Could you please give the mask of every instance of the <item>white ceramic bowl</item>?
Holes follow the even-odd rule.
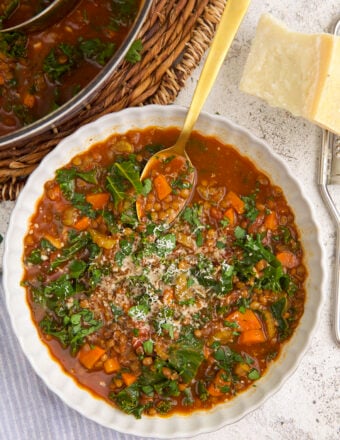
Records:
[[[4,274],[3,278],[7,304],[13,327],[23,350],[36,372],[53,392],[57,394],[65,403],[85,416],[103,425],[124,433],[157,438],[170,438],[192,436],[197,434],[216,430],[239,419],[260,405],[280,387],[297,366],[307,348],[320,314],[324,278],[323,255],[319,240],[318,230],[310,204],[304,197],[299,183],[290,173],[281,159],[273,153],[267,145],[244,129],[221,117],[202,113],[194,129],[208,135],[213,135],[224,142],[235,145],[240,153],[249,157],[259,169],[272,177],[273,182],[283,189],[289,204],[293,208],[305,252],[305,262],[308,268],[307,295],[304,314],[292,338],[284,347],[279,359],[257,383],[256,388],[251,388],[229,402],[220,405],[205,413],[197,412],[189,416],[178,415],[166,418],[152,418],[144,417],[140,420],[122,413],[102,400],[94,398],[89,392],[77,386],[73,379],[64,373],[61,367],[52,359],[47,348],[38,337],[37,330],[32,321],[25,297],[25,289],[19,285],[23,275],[22,257],[23,253],[23,240],[27,230],[30,217],[35,211],[36,202],[42,194],[44,182],[54,177],[55,170],[68,163],[73,156],[86,149],[95,142],[103,140],[113,133],[123,133],[131,129],[153,126],[181,126],[186,112],[184,108],[176,106],[149,106],[129,109],[105,116],[95,122],[81,128],[63,141],[43,160],[41,164],[31,176],[19,197],[12,215],[6,236],[3,266]]]

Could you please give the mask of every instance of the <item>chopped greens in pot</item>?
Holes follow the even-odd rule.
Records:
[[[0,137],[16,131],[25,126],[41,119],[69,101],[95,79],[104,67],[122,45],[135,21],[142,4],[141,0],[103,0],[99,1],[83,0],[75,7],[57,22],[44,29],[30,32],[20,31],[0,32]],[[0,4],[0,28],[6,29],[23,22],[39,13],[43,9],[49,6],[52,0],[3,0]],[[142,40],[136,40],[131,45],[126,57],[129,62],[134,64],[140,61],[143,51]]]

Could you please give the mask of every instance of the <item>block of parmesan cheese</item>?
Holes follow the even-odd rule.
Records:
[[[318,34],[307,34],[291,31],[285,25],[268,14],[264,14],[260,19],[240,83],[240,89],[245,92],[256,96],[265,100],[269,105],[282,108],[297,116],[301,116],[313,122],[338,134],[340,133],[340,37],[324,33]]]

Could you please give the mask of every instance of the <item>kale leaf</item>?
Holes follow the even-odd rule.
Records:
[[[50,315],[46,315],[40,323],[39,323],[44,333],[57,338],[64,347],[70,346],[71,352],[74,355],[84,342],[84,338],[98,330],[103,324],[99,321],[95,320],[92,312],[87,309],[80,309],[76,303],[71,309],[67,315],[66,314],[62,320],[56,319]]]
[[[0,33],[0,51],[6,55],[12,58],[18,58],[26,56],[26,51],[27,37],[22,33],[13,31],[15,32],[6,32]]]
[[[193,333],[193,329],[189,326],[183,328],[181,335],[177,342],[171,346],[169,357],[169,363],[180,375],[185,383],[188,383],[195,377],[199,367],[204,359],[203,349],[203,345],[202,341],[196,338]]]
[[[45,58],[43,64],[43,70],[49,77],[53,82],[58,82],[63,75],[69,72],[76,66],[79,61],[80,55],[76,47],[72,45],[65,43],[61,43],[55,48],[53,48]]]
[[[102,66],[106,64],[109,59],[111,58],[115,51],[115,44],[111,42],[104,42],[97,38],[96,38],[86,40],[80,39],[79,44],[79,48],[83,55],[85,59],[91,60],[97,63]]]
[[[256,207],[256,196],[257,192],[255,192],[255,193],[249,196],[241,196],[241,199],[244,201],[245,205],[245,216],[252,222],[254,222],[257,217],[259,213],[258,209]]]
[[[147,179],[143,184],[140,180],[140,166],[134,155],[130,155],[128,159],[117,160],[109,170],[107,177],[106,187],[111,194],[114,200],[116,206],[123,200],[131,198],[126,192],[131,188],[134,190],[135,194],[140,194],[145,195],[151,190],[150,181]]]
[[[84,194],[75,191],[76,184],[75,180],[77,177],[83,180],[88,183],[97,184],[96,170],[92,170],[88,172],[80,172],[75,168],[57,169],[56,175],[56,179],[60,186],[62,192],[66,199],[70,201],[74,207],[78,209],[82,214],[87,216],[91,218],[95,218],[96,214],[91,204],[87,202]]]
[[[141,54],[143,50],[143,45],[141,40],[139,39],[138,39],[133,42],[125,56],[125,59],[129,62],[133,64],[137,63],[137,62],[141,61],[142,57]]]
[[[270,306],[271,311],[278,324],[278,328],[279,334],[282,340],[286,336],[286,332],[288,328],[288,324],[286,320],[283,316],[286,310],[287,306],[287,300],[285,297],[281,297],[281,298]]]
[[[2,28],[2,24],[4,20],[8,19],[14,11],[15,11],[19,4],[19,0],[5,0],[3,4],[0,7],[0,28]]]
[[[211,260],[202,254],[199,254],[197,265],[191,269],[191,273],[197,280],[202,286],[207,288],[211,287],[215,288],[217,284],[215,277],[215,268]]]
[[[89,234],[85,233],[79,234],[69,234],[69,240],[68,245],[63,248],[62,249],[59,256],[51,263],[50,268],[52,271],[58,267],[62,264],[68,261],[77,253],[84,248],[85,248],[92,243],[91,239]]]
[[[117,393],[119,394],[110,393],[109,397],[114,401],[121,410],[127,414],[134,415],[138,419],[140,419],[142,414],[145,407],[144,405],[140,404],[140,388],[138,383],[135,383]]]

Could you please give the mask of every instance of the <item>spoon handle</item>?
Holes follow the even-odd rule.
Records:
[[[238,29],[247,10],[251,0],[228,0],[204,65],[194,93],[190,107],[185,120],[183,128],[175,146],[178,153],[182,153],[202,108],[208,96],[231,44]]]

